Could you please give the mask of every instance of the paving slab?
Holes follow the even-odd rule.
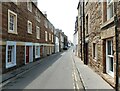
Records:
[[[103,78],[96,73],[90,68],[86,65],[84,65],[84,63],[79,59],[81,58],[79,58],[73,54],[73,58],[77,68],[79,72],[81,78],[83,82],[84,86],[86,90],[89,89],[108,89],[110,91],[115,91],[113,87],[112,87],[104,80],[103,79]]]

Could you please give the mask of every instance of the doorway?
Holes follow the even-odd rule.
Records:
[[[85,58],[86,56],[85,64],[88,65],[88,43],[86,43],[86,49],[85,47],[86,51],[86,55]]]
[[[29,46],[26,46],[26,63],[29,63],[29,55],[30,57],[29,52]]]
[[[25,48],[25,64],[27,64],[31,62],[33,62],[33,46],[31,45],[26,45]]]

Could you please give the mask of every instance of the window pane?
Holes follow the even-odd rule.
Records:
[[[10,30],[14,30],[14,26],[11,22],[10,25]]]
[[[40,32],[39,27],[36,27],[36,33],[38,40],[40,37]]]
[[[30,2],[28,2],[28,10],[31,11],[32,11],[32,3]]]
[[[9,26],[10,24],[9,28],[10,30],[14,30],[14,18],[15,16],[11,14],[10,13],[10,17]]]
[[[28,33],[32,33],[32,23],[28,21]]]
[[[13,46],[8,46],[8,62],[12,62],[13,52]]]
[[[13,23],[14,23],[14,17],[11,13],[10,15],[10,22]]]
[[[109,8],[110,8],[110,18],[114,17],[113,16],[113,3],[112,3]]]
[[[113,59],[114,58],[110,57],[110,71],[114,72],[113,71]]]
[[[32,24],[30,24],[30,31],[32,34]]]
[[[112,48],[111,44],[112,46],[111,41],[108,41],[108,55],[109,55],[113,54],[111,52]]]

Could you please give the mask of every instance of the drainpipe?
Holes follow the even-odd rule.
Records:
[[[83,40],[84,44],[83,42],[84,50],[84,64],[86,64],[86,50],[85,47],[86,49],[85,40],[85,21],[84,8],[84,0],[83,2]]]
[[[81,61],[82,59],[82,49],[83,51],[82,44],[82,26],[80,26],[81,38]]]
[[[53,30],[53,40],[52,44],[54,45],[52,48],[52,52],[54,55],[55,51],[55,30]]]
[[[82,12],[80,11],[80,33],[81,41],[80,39],[81,43],[80,41],[81,45],[81,47],[80,45],[81,49],[80,51],[81,53],[81,61],[82,59]],[[80,3],[80,10],[82,9],[81,2]]]
[[[118,44],[119,44],[118,41],[118,30],[117,29],[118,23],[117,10],[117,2],[114,2],[114,7],[115,15],[114,19],[115,29],[115,33],[116,47],[116,79],[115,90],[118,91],[119,91],[119,66],[118,63],[119,65],[118,58],[118,47],[119,49]]]

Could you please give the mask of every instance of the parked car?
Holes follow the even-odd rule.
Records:
[[[67,50],[68,48],[66,45],[63,49],[63,50]]]

